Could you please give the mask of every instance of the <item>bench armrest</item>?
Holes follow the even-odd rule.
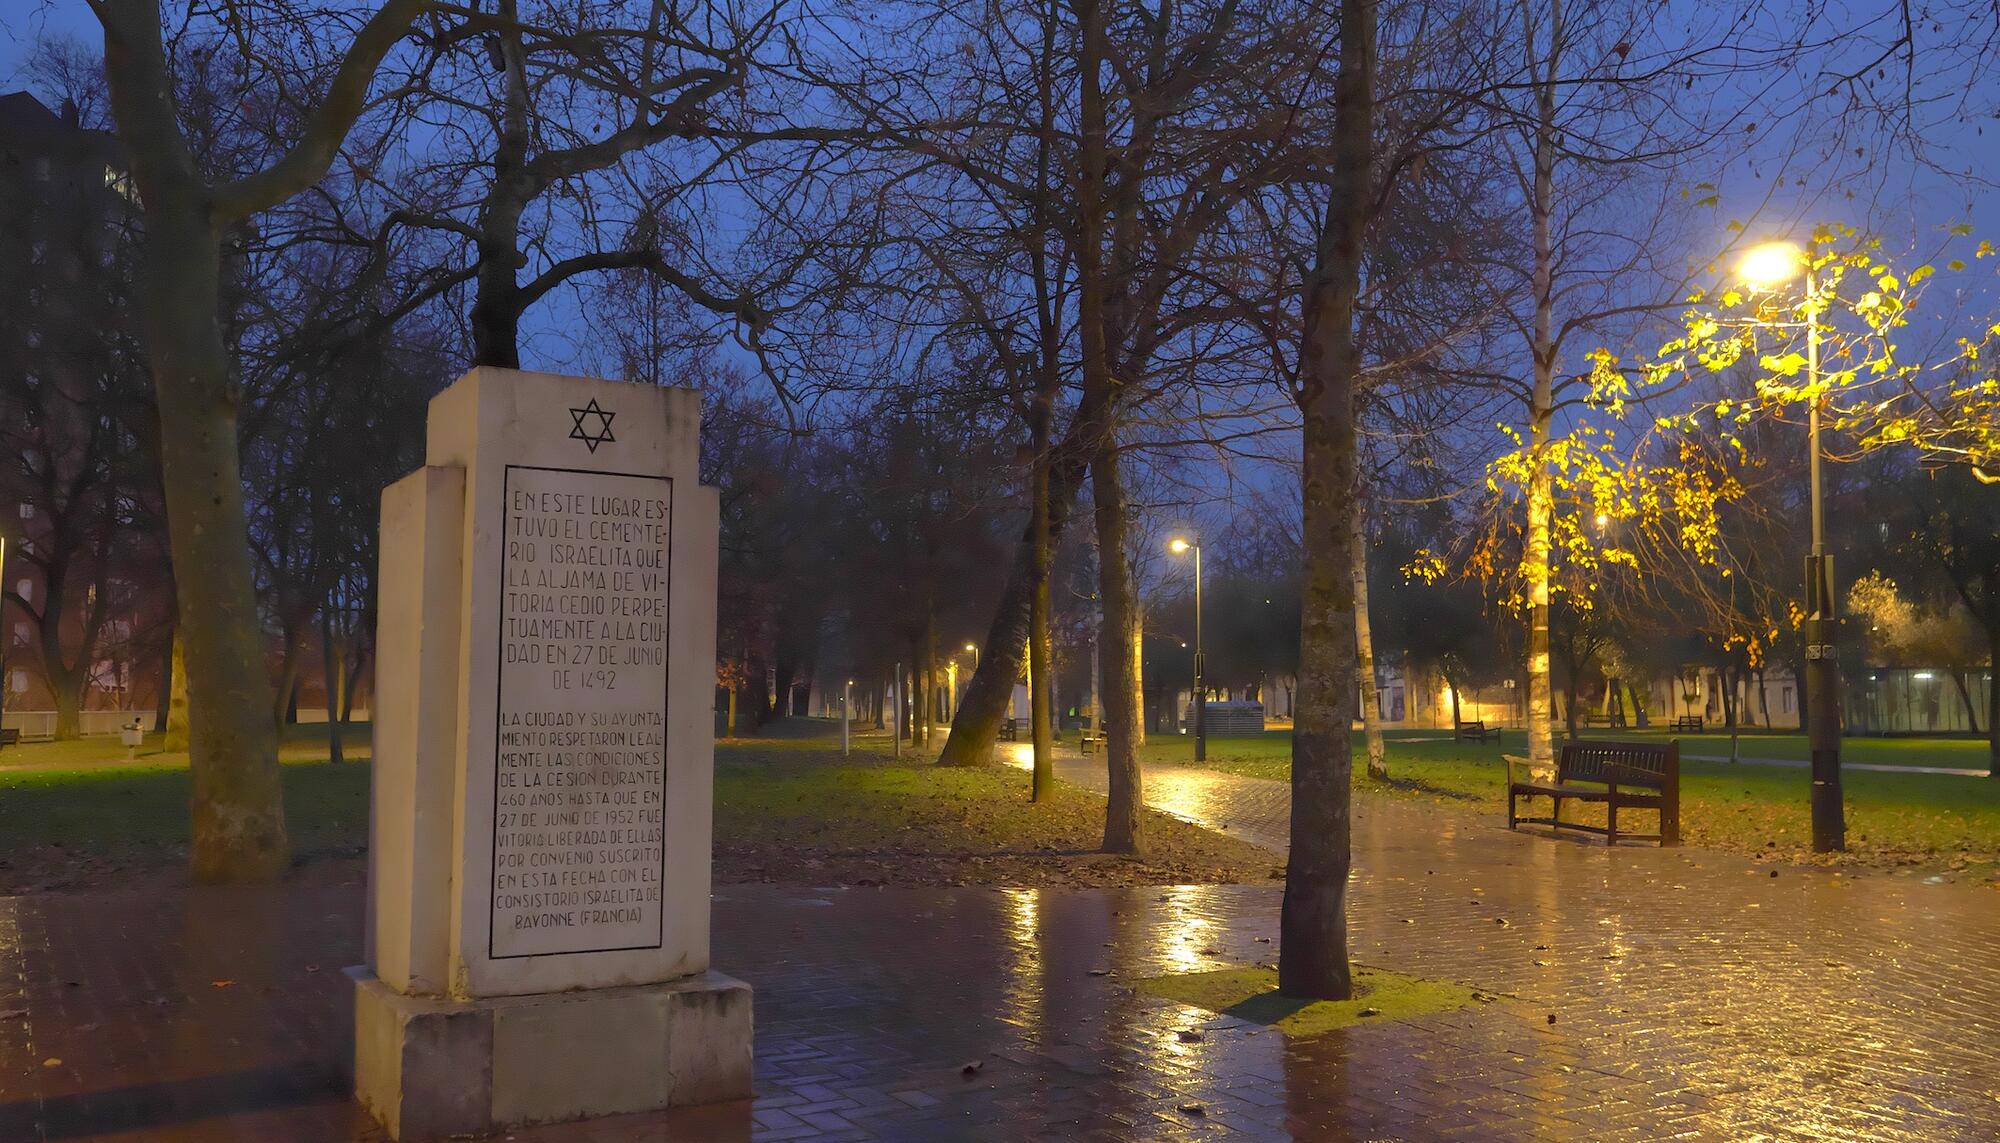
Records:
[[[1508,754],[1501,755],[1507,767],[1507,779],[1510,786],[1517,782],[1517,767],[1524,769],[1530,765],[1530,759]],[[1532,778],[1532,772],[1528,772],[1527,777]]]

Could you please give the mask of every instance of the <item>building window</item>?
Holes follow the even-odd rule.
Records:
[[[33,603],[33,581],[26,579],[17,582],[16,593],[24,603]]]
[[[1781,692],[1781,708],[1783,713],[1793,713],[1795,709],[1794,691],[1792,685],[1785,685]]]
[[[11,690],[17,694],[25,693],[28,688],[28,677],[26,672],[21,670],[11,671],[10,682]]]
[[[32,641],[32,630],[28,623],[18,620],[13,629],[14,645],[19,646],[28,646]]]

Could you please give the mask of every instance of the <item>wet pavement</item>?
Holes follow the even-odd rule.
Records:
[[[757,986],[757,1100],[725,1107],[513,1132],[522,1143],[830,1139],[1724,1140],[1990,1140],[2000,1137],[2000,893],[1979,883],[1771,868],[1707,851],[1600,847],[1515,833],[1444,807],[1370,798],[1358,810],[1351,936],[1357,961],[1479,986],[1501,998],[1469,1009],[1298,1040],[1133,992],[1135,977],[1272,960],[1280,892],[1272,886],[1049,890],[728,887],[715,897],[715,965]],[[358,958],[362,887],[336,884],[269,890],[0,898],[0,1140],[372,1141],[380,1137],[345,1096],[351,1010],[338,968]],[[1211,817],[1252,841],[1269,829],[1274,784],[1183,770],[1183,784],[1154,783],[1162,807]]]

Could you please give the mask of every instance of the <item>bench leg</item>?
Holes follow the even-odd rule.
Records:
[[[1511,791],[1509,795],[1507,817],[1510,831],[1517,828],[1517,801],[1518,795]]]
[[[1617,817],[1618,803],[1614,800],[1607,803],[1607,846],[1615,846],[1618,841]]]
[[[1678,846],[1680,842],[1678,810],[1677,801],[1670,801],[1663,804],[1661,815],[1661,846]]]
[[[1562,820],[1561,809],[1565,798],[1558,796],[1552,796],[1552,824],[1559,824]]]

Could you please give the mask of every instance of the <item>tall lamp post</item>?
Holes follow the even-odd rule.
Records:
[[[1205,761],[1205,695],[1203,680],[1201,546],[1184,538],[1176,537],[1169,541],[1169,550],[1176,554],[1193,551],[1195,590],[1195,642],[1193,662],[1193,690],[1195,745],[1194,761],[1199,762]]]
[[[1832,567],[1824,536],[1819,363],[1819,319],[1816,275],[1803,249],[1791,242],[1770,242],[1748,250],[1739,268],[1744,281],[1753,287],[1772,288],[1783,286],[1803,274],[1806,319],[1811,545],[1806,561],[1805,684],[1809,713],[1808,736],[1811,761],[1811,814],[1814,851],[1824,853],[1844,850],[1844,805],[1840,764],[1839,685],[1836,651],[1837,631]]]

